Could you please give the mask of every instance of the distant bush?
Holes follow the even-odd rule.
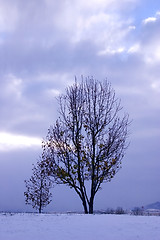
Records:
[[[115,210],[111,208],[106,208],[108,209],[104,212],[107,214],[114,214],[115,212]]]
[[[125,214],[125,212],[122,207],[117,207],[116,211],[115,209],[115,214]]]
[[[143,209],[139,208],[140,207],[136,207],[132,210],[132,214],[137,216],[138,215],[143,215]]]
[[[95,213],[100,214],[125,214],[128,212],[126,211],[121,207],[117,207],[116,209],[110,208],[105,209],[107,210],[102,210],[94,211]]]

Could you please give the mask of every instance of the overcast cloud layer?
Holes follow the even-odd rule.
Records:
[[[48,127],[54,122],[58,115],[55,97],[64,91],[67,86],[73,83],[75,74],[79,79],[81,75],[88,76],[92,75],[99,80],[108,78],[116,92],[117,96],[121,98],[124,111],[129,113],[133,121],[131,127],[130,146],[124,161],[122,169],[111,183],[104,185],[103,190],[96,196],[96,209],[104,209],[110,206],[114,207],[119,206],[130,207],[160,200],[160,190],[159,186],[160,178],[160,149],[159,145],[160,139],[160,16],[160,4],[158,0],[153,1],[143,0],[94,0],[82,1],[62,0],[58,1],[52,0],[29,0],[25,1],[19,0],[0,0],[0,124],[0,210],[29,210],[25,205],[23,196],[24,186],[23,180],[30,177],[32,165],[41,153],[41,140],[46,136]],[[63,187],[56,187],[53,194],[54,198],[53,202],[48,209],[55,211],[81,210],[81,204],[74,192]],[[65,192],[66,200],[62,197]]]

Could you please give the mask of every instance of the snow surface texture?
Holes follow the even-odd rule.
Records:
[[[141,216],[119,215],[94,215],[72,214],[12,214],[6,213],[8,214],[0,213],[0,240],[43,240],[99,240],[137,240],[135,239],[144,240],[156,240],[160,239],[160,217],[150,216]]]

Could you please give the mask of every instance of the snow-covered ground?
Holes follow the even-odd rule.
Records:
[[[152,216],[141,216],[119,215],[94,215],[72,214],[26,214],[8,214],[0,213],[0,240],[57,240],[124,240],[160,240],[160,217]]]

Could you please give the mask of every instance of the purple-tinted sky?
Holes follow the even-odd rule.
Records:
[[[92,75],[99,80],[108,78],[116,92],[117,96],[121,98],[124,111],[128,112],[133,120],[131,127],[130,146],[124,159],[122,169],[115,177],[111,183],[104,184],[103,189],[97,195],[95,205],[96,209],[103,209],[120,206],[129,207],[146,204],[160,200],[160,145],[160,31],[160,0],[151,1],[147,0],[73,0],[37,0],[13,0],[0,0],[0,87],[1,91],[0,98],[0,211],[10,210],[15,211],[23,211],[32,209],[25,205],[23,194],[25,189],[23,180],[30,177],[32,165],[41,153],[41,140],[46,136],[48,127],[54,122],[58,115],[55,97],[65,91],[66,86],[73,83],[75,74],[78,77]],[[82,210],[80,201],[74,192],[65,187],[57,187],[53,190],[53,201],[47,209],[54,211]]]

